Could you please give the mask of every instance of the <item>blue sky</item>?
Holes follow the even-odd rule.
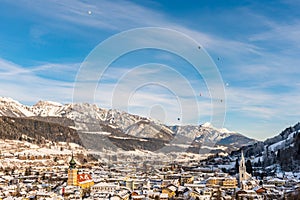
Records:
[[[71,102],[74,83],[81,64],[88,55],[99,43],[116,34],[133,28],[152,27],[162,27],[176,30],[191,37],[203,47],[215,63],[224,81],[226,96],[226,117],[224,126],[230,130],[236,131],[257,139],[264,139],[277,134],[285,128],[299,121],[300,97],[300,63],[299,59],[300,51],[300,3],[296,1],[174,1],[100,1],[93,0],[79,1],[49,1],[1,0],[0,21],[1,26],[0,37],[0,95],[11,97],[23,103],[30,105],[41,99],[66,103]],[[190,123],[203,123],[211,118],[211,102],[209,89],[205,88],[206,80],[194,71],[190,65],[180,58],[168,52],[147,49],[122,56],[111,65],[102,84],[95,93],[96,101],[100,107],[108,108],[112,90],[118,83],[121,77],[137,66],[152,63],[158,63],[171,67],[188,81],[196,94],[201,93],[201,97],[190,95],[190,99],[196,98],[200,115],[198,119],[188,119]],[[127,110],[135,114],[148,115],[152,108],[159,109],[153,116],[164,116],[161,120],[169,124],[178,123],[177,118],[180,108],[174,94],[167,88],[147,85],[133,92],[132,97],[126,105],[130,105]],[[149,67],[145,73],[150,80],[153,75],[167,81],[172,76],[166,71],[156,71]],[[178,83],[178,92],[185,89]],[[196,109],[190,106],[187,111]],[[164,113],[158,115],[163,109]]]

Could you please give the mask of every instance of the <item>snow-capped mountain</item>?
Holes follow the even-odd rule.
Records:
[[[242,147],[239,151],[233,152],[231,153],[234,155],[240,154],[241,150],[243,150],[245,156],[251,159],[254,165],[261,167],[272,169],[282,169],[287,171],[294,170],[300,170],[300,123],[298,123],[293,126],[287,128],[280,133],[276,136],[268,139],[263,142],[257,142],[251,145]]]
[[[0,116],[4,116],[21,117],[25,117],[34,116],[34,113],[30,111],[30,107],[23,105],[17,101],[13,100],[14,99],[4,97],[0,97]]]
[[[226,129],[216,129],[211,124],[207,123],[197,126],[193,125],[175,126],[170,126],[160,123],[155,120],[112,109],[102,109],[95,105],[85,103],[75,104],[67,104],[63,105],[59,103],[48,101],[40,101],[32,106],[26,106],[10,98],[0,98],[0,116],[17,117],[15,118],[24,117],[33,118],[36,120],[40,120],[57,123],[64,125],[76,130],[80,133],[82,142],[89,149],[106,148],[99,144],[99,140],[106,144],[110,143],[110,147],[114,145],[120,148],[127,149],[144,149],[154,151],[162,148],[167,151],[188,151],[200,153],[200,149],[205,149],[205,153],[212,151],[228,152],[255,141],[237,133],[229,131]],[[67,122],[63,119],[71,120],[74,123]]]
[[[64,108],[62,104],[50,101],[39,101],[33,106],[28,109],[36,116],[41,116],[45,117],[50,116],[61,116],[62,113],[65,108]]]

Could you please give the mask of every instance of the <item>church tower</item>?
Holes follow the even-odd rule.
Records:
[[[245,180],[246,180],[245,173],[246,173],[245,158],[244,160],[243,150],[241,153],[241,159],[239,165],[239,179],[240,185],[241,187],[241,182]]]
[[[246,172],[245,157],[244,159],[243,150],[241,153],[241,159],[239,165],[239,182],[240,188],[244,189],[243,185],[243,181],[245,181],[251,178],[251,175]]]
[[[72,157],[69,163],[68,176],[68,180],[67,182],[68,186],[77,186],[78,184],[77,177],[78,169],[76,169],[76,163],[74,159],[73,152],[72,153]]]

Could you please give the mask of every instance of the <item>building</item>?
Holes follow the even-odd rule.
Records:
[[[87,189],[91,188],[94,184],[94,182],[89,174],[78,174],[77,176],[78,186],[82,188],[83,189]]]
[[[263,197],[259,195],[253,190],[241,190],[237,192],[236,193],[236,199],[239,200],[252,200],[254,199],[261,200],[259,199],[263,200]]]
[[[209,177],[207,180],[206,184],[208,187],[213,186],[222,185],[223,179],[224,178],[218,177]]]
[[[236,178],[230,177],[226,177],[228,178],[224,178],[223,183],[222,182],[223,187],[228,188],[236,188],[237,184],[237,182]]]
[[[68,180],[67,182],[68,186],[77,186],[78,184],[77,178],[78,170],[77,168],[76,170],[76,163],[74,159],[73,152],[72,155],[71,159],[69,163],[68,176]]]
[[[244,159],[243,150],[241,153],[241,159],[239,165],[239,185],[243,190],[244,186],[243,188],[243,182],[244,182],[250,179],[251,177],[251,175],[246,172],[245,157]]]
[[[112,183],[101,182],[97,184],[96,184],[93,186],[91,188],[92,193],[109,193],[113,194],[116,190],[120,189],[120,186]]]
[[[78,174],[78,170],[76,167],[76,163],[74,159],[73,153],[72,152],[72,157],[69,163],[68,176],[68,180],[67,182],[68,186],[78,186],[83,189],[87,189],[94,185],[94,183],[90,175],[88,174]]]
[[[178,188],[177,187],[176,185],[171,184],[163,188],[162,189],[162,193],[167,194],[168,194],[168,197],[171,198],[175,197],[176,192]]]

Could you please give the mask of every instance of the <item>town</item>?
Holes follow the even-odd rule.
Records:
[[[0,8],[1,31],[0,38],[0,200],[300,200],[300,58],[300,0],[264,0],[217,1],[115,0],[2,0]]]
[[[194,159],[169,160],[165,157],[155,157],[151,156],[141,159],[140,153],[132,153],[126,157],[118,156],[119,152],[114,155],[107,153],[98,155],[94,152],[89,152],[79,145],[70,143],[50,143],[39,146],[26,141],[8,140],[1,140],[0,169],[0,199],[99,199],[133,199],[137,200],[150,199],[197,199],[201,200],[210,199],[300,199],[300,173],[286,172],[279,172],[272,175],[258,176],[253,172],[249,174],[246,169],[247,163],[243,153],[238,158],[222,155],[212,156],[204,160]],[[263,173],[262,167],[255,170]]]

